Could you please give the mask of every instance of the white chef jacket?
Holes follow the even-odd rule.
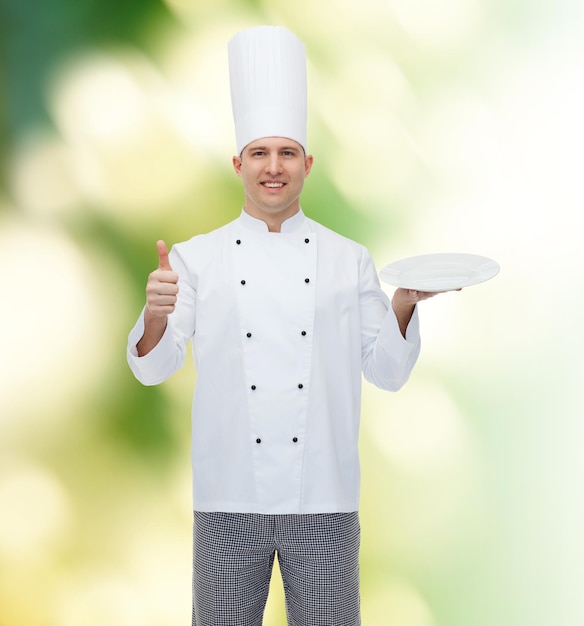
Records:
[[[148,354],[138,358],[136,346],[144,331],[143,312],[128,338],[128,362],[135,376],[146,386],[161,383],[183,365],[187,342],[192,339],[197,376],[192,411],[193,504],[195,510],[281,514],[346,512],[358,510],[360,475],[358,444],[362,376],[383,389],[396,391],[407,381],[420,350],[418,314],[415,310],[404,340],[386,293],[381,290],[373,262],[366,248],[305,217],[301,211],[283,223],[280,234],[268,232],[267,224],[243,212],[239,218],[221,228],[173,246],[169,262],[179,277],[178,301],[160,343]]]

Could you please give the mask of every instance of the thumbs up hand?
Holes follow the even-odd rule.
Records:
[[[146,307],[150,315],[161,318],[171,314],[174,310],[178,292],[178,274],[172,270],[169,260],[167,247],[164,241],[161,240],[156,243],[159,260],[158,268],[149,275],[146,288]]]

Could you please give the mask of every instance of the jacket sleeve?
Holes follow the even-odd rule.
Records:
[[[144,309],[129,334],[127,349],[127,358],[129,366],[134,375],[142,384],[150,386],[161,383],[167,379],[183,365],[185,358],[187,342],[193,337],[195,330],[196,308],[196,290],[185,263],[176,246],[170,252],[169,258],[172,268],[179,274],[177,303],[174,312],[168,316],[168,323],[160,342],[146,355],[139,357],[136,346],[144,332]]]
[[[378,387],[390,391],[398,391],[407,381],[419,356],[421,344],[420,339],[418,310],[416,306],[406,331],[406,338],[403,337],[389,299],[381,288],[375,267],[368,251],[363,249],[360,265],[360,303],[362,346],[362,369],[365,378]]]

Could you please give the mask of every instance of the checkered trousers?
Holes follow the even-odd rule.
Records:
[[[296,515],[276,515],[194,512],[193,558],[193,603],[192,626],[261,626],[274,558],[277,553],[284,586],[288,626],[358,626],[360,622],[359,581],[359,556],[360,528],[358,512]]]

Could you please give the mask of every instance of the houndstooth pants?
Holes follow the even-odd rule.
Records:
[[[360,526],[357,512],[347,513],[294,515],[274,515],[195,512],[193,540],[193,603],[192,626],[261,626],[274,558],[277,553],[284,586],[288,626],[358,626],[360,622],[359,589],[359,556]]]

